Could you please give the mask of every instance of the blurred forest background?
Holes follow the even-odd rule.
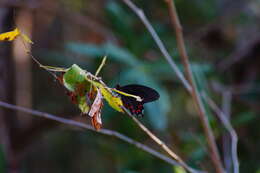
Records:
[[[145,116],[140,120],[159,137],[164,141],[190,165],[195,168],[214,172],[207,147],[205,136],[191,97],[180,82],[163,57],[151,36],[138,17],[121,0],[0,0],[0,32],[6,32],[18,27],[32,39],[34,43],[31,49],[33,54],[42,64],[60,67],[69,67],[74,63],[87,70],[94,73],[99,65],[103,56],[108,55],[107,63],[99,75],[110,87],[114,87],[117,83],[124,85],[132,83],[147,85],[158,90],[161,96],[159,101],[145,105]],[[260,128],[259,124],[260,98],[260,0],[176,0],[175,4],[183,27],[184,37],[192,68],[199,90],[207,93],[223,110],[228,115],[239,137],[238,148],[238,153],[240,164],[240,171],[244,173],[260,173]],[[76,131],[71,128],[52,121],[28,115],[23,113],[0,108],[0,172],[24,172],[28,173],[41,172],[55,173],[60,172],[120,172],[124,173],[151,172],[170,172],[183,173],[179,169],[129,144],[114,138],[89,131]],[[71,103],[64,90],[54,78],[31,60],[22,47],[20,41],[10,42],[0,42],[0,100],[5,102],[27,107],[84,122],[89,124],[89,117],[81,117],[78,108]],[[177,48],[174,30],[171,25],[167,6],[164,0],[154,1],[144,0],[135,2],[145,13],[179,67],[183,69]],[[154,148],[160,150],[156,144],[133,123],[131,119],[105,105],[102,114],[104,128],[115,130]],[[230,142],[226,132],[205,103],[221,157],[229,171],[231,162],[227,154]]]

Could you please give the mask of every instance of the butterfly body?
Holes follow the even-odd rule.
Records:
[[[133,84],[129,85],[121,86],[117,85],[116,89],[123,92],[133,95],[138,96],[143,100],[141,101],[137,101],[136,98],[123,95],[120,94],[124,107],[130,111],[132,115],[139,115],[143,116],[144,104],[150,102],[157,100],[160,96],[158,92],[155,90],[149,87],[141,85]]]

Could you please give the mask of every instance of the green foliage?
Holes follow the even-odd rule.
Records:
[[[73,93],[77,104],[82,113],[86,114],[87,113],[88,113],[90,108],[87,102],[87,87],[88,89],[90,85],[89,84],[86,80],[86,73],[78,66],[79,65],[73,64],[71,68],[69,68],[63,76],[63,83],[66,88]],[[81,91],[78,91],[79,85]],[[79,92],[81,93],[78,93]]]
[[[78,84],[82,83],[82,82],[86,81],[86,76],[85,72],[78,66],[79,65],[73,64],[71,68],[69,68],[65,74],[64,73],[63,80],[64,85],[68,90],[73,91],[75,91]]]
[[[82,113],[87,114],[88,113],[90,108],[86,101],[86,96],[82,96],[84,97],[80,97],[76,98],[78,99],[78,106]]]

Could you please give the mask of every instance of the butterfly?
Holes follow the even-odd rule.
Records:
[[[144,108],[143,106],[145,103],[152,102],[156,100],[160,97],[159,93],[155,90],[149,87],[141,85],[135,84],[131,84],[129,85],[122,86],[118,85],[117,84],[116,89],[123,92],[137,96],[141,97],[142,101],[137,101],[136,98],[131,97],[120,94],[124,107],[130,111],[133,115],[143,116],[143,112]]]

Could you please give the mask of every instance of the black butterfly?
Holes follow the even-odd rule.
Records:
[[[135,99],[136,98],[126,96],[120,94],[124,107],[128,109],[133,115],[139,115],[143,116],[143,109],[144,109],[143,105],[146,103],[151,102],[156,100],[160,97],[159,93],[155,90],[146,86],[134,84],[130,84],[132,85],[121,86],[117,85],[116,88],[117,90],[122,91],[129,94],[135,95],[141,97],[142,101],[140,102]]]

